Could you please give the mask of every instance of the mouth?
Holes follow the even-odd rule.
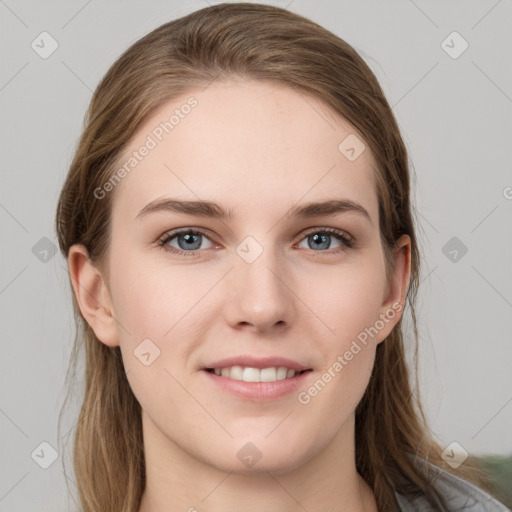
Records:
[[[297,377],[307,372],[311,372],[312,369],[297,370],[285,367],[271,367],[262,369],[251,367],[244,367],[238,365],[222,368],[206,368],[203,370],[217,376],[250,383],[269,383],[292,379]]]
[[[257,357],[250,354],[239,354],[226,358],[210,361],[200,368],[202,376],[206,377],[205,385],[212,386],[226,396],[232,396],[254,402],[268,401],[280,398],[287,399],[302,386],[308,383],[313,370],[308,363],[275,354]]]
[[[234,366],[219,369],[211,368],[203,368],[201,372],[206,378],[205,385],[210,385],[222,392],[242,400],[253,402],[266,402],[279,399],[288,399],[302,387],[308,385],[309,375],[313,373],[313,369],[295,370],[284,367],[262,369],[247,367]]]

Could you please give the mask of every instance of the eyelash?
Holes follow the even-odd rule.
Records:
[[[315,253],[321,253],[334,254],[346,251],[354,247],[356,243],[355,239],[349,236],[342,231],[332,228],[324,227],[322,228],[314,228],[306,232],[300,242],[305,238],[312,234],[319,234],[317,233],[334,235],[343,245],[342,247],[331,251],[311,251]],[[163,238],[159,239],[158,246],[165,251],[170,253],[192,257],[197,256],[200,249],[196,249],[191,251],[184,251],[167,245],[168,242],[180,235],[188,234],[195,235],[201,235],[210,239],[207,233],[201,230],[191,229],[186,229],[174,232],[166,233]]]

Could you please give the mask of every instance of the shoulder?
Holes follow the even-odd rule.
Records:
[[[435,484],[436,487],[445,499],[450,512],[456,512],[460,511],[469,512],[512,512],[508,508],[484,491],[471,483],[456,476],[419,458],[418,468],[428,466],[430,472],[436,475]],[[394,492],[401,512],[426,512],[434,510],[427,500],[424,496],[417,497],[412,499]]]

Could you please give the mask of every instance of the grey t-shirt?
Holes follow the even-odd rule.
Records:
[[[428,464],[431,469],[433,474],[439,475],[435,480],[435,485],[439,490],[445,499],[450,511],[481,512],[511,512],[510,509],[492,497],[487,493],[469,482],[429,463]],[[425,497],[411,499],[394,492],[401,512],[426,512],[434,510]]]

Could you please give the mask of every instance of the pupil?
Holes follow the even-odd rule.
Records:
[[[326,243],[326,247],[322,247],[324,248],[328,248],[330,244],[326,242],[325,241],[328,235],[324,234],[320,235],[316,234],[313,237],[315,243],[319,242],[319,244]],[[318,245],[317,246],[318,248]]]

